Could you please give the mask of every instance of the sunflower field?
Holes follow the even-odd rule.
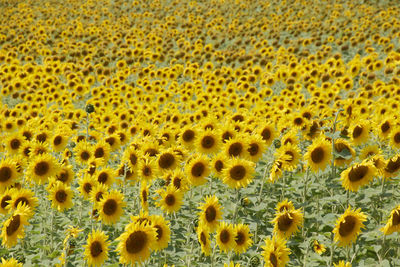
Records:
[[[287,0],[275,1],[253,0],[40,0],[0,0],[0,267],[43,266],[226,266],[231,267],[336,266],[400,266],[400,5],[398,1],[382,0]]]

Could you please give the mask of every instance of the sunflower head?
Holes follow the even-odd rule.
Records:
[[[360,210],[362,209],[353,210],[349,206],[343,215],[337,220],[335,228],[333,229],[334,237],[335,242],[338,242],[338,246],[348,246],[357,239],[357,237],[360,233],[362,228],[365,228],[363,223],[367,220],[367,216]]]

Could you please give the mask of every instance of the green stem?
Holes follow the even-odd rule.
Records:
[[[268,168],[267,169],[267,165],[264,171],[263,176],[261,180],[261,184],[260,189],[258,196],[258,200],[259,204],[260,204],[262,200],[261,198],[265,182],[265,180]]]
[[[238,208],[240,204],[240,193],[239,189],[235,189],[236,193],[236,203],[233,217],[232,222],[234,224],[236,224],[236,219],[238,211]]]
[[[334,236],[332,232],[331,233],[331,244],[330,253],[330,257],[329,266],[331,267],[333,265],[333,261],[334,247]]]

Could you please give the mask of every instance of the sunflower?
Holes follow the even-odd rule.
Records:
[[[72,165],[62,164],[58,173],[55,177],[58,181],[62,182],[67,185],[71,184],[74,178],[74,173],[72,169],[73,167]]]
[[[374,130],[375,130],[379,137],[383,140],[387,139],[394,125],[393,124],[393,118],[382,118],[377,124]]]
[[[51,177],[55,176],[59,173],[60,169],[60,165],[54,157],[48,154],[43,154],[36,156],[32,159],[27,168],[27,176],[29,180],[32,180],[37,183],[40,184],[47,182],[48,178]]]
[[[246,153],[245,157],[254,162],[257,162],[262,156],[265,151],[266,147],[265,142],[260,136],[256,135],[250,135],[247,139],[248,144],[246,149],[247,153]]]
[[[63,183],[59,181],[56,181],[49,191],[49,195],[48,197],[52,202],[52,207],[57,209],[57,210],[61,212],[72,207],[73,205],[72,200],[73,196],[73,192],[71,188]]]
[[[102,221],[106,224],[115,224],[119,219],[123,213],[123,209],[126,205],[126,203],[122,200],[124,200],[124,196],[121,192],[114,190],[113,191],[105,193],[106,194],[102,195],[102,199],[97,203],[97,208],[99,212],[99,216]]]
[[[211,245],[209,232],[207,229],[207,228],[200,224],[196,229],[198,241],[200,243],[202,252],[205,256],[207,256],[211,254]]]
[[[0,213],[6,215],[4,214],[8,214],[9,210],[10,201],[12,200],[12,192],[17,189],[11,188],[7,189],[0,195]]]
[[[110,145],[106,142],[103,140],[102,140],[98,142],[93,146],[93,154],[94,158],[101,158],[105,160],[103,161],[107,161],[110,155],[111,149]]]
[[[389,135],[390,144],[393,148],[400,149],[400,126],[395,126],[391,131]]]
[[[316,240],[314,240],[313,244],[313,248],[314,252],[318,253],[320,255],[326,251],[326,249],[324,245],[320,243]]]
[[[271,221],[274,225],[274,231],[278,236],[286,238],[290,238],[292,234],[298,231],[299,229],[303,224],[303,214],[301,210],[288,210],[284,209],[284,210],[277,213],[276,212],[275,218]]]
[[[29,224],[28,220],[33,214],[32,210],[26,205],[22,205],[20,204],[13,212],[11,216],[3,223],[2,230],[0,237],[2,238],[2,245],[8,247],[6,248],[11,248],[17,244],[19,238],[23,238],[25,234],[24,230],[24,226]]]
[[[189,149],[191,149],[193,146],[196,139],[196,137],[197,133],[195,128],[193,126],[189,125],[187,126],[185,126],[181,131],[179,135],[179,140],[182,145]]]
[[[34,192],[28,189],[22,188],[18,189],[15,189],[11,191],[11,199],[9,202],[10,209],[13,210],[17,209],[18,206],[22,204],[22,205],[26,205],[33,211],[38,205],[38,198],[36,198]]]
[[[219,224],[219,220],[223,219],[222,218],[222,208],[218,201],[218,198],[214,195],[212,196],[208,196],[204,199],[206,203],[201,203],[203,204],[197,208],[201,210],[199,214],[199,222],[211,232],[215,231]]]
[[[350,262],[346,262],[342,260],[337,263],[334,263],[334,267],[352,267],[352,266]]]
[[[123,156],[122,161],[127,163],[128,167],[133,171],[137,169],[139,161],[139,160],[142,156],[140,151],[135,149],[135,147],[133,146],[129,146],[124,152]]]
[[[169,185],[165,190],[161,189],[160,188],[157,192],[161,198],[156,204],[159,207],[165,212],[170,213],[176,212],[180,209],[183,202],[183,193],[180,189],[176,189],[174,185]]]
[[[383,173],[385,178],[389,178],[397,176],[397,174],[400,169],[400,154],[398,155],[396,155],[387,160],[384,168],[383,169]]]
[[[140,190],[140,194],[141,206],[143,210],[148,211],[149,202],[148,201],[149,190],[149,186],[148,186],[146,181],[142,181],[141,184]]]
[[[271,145],[276,136],[275,126],[268,124],[266,125],[265,125],[259,129],[259,134],[260,136],[267,146]]]
[[[307,151],[304,155],[304,157],[313,171],[316,172],[320,170],[324,170],[329,163],[332,157],[332,147],[329,141],[323,136],[322,136],[313,141],[313,142],[307,149]]]
[[[179,162],[176,152],[175,152],[170,148],[161,152],[157,157],[157,162],[158,170],[159,170],[161,174],[166,171],[168,170],[172,170],[176,168],[178,166]]]
[[[90,198],[90,194],[94,186],[98,184],[97,180],[92,176],[88,174],[85,174],[78,182],[79,186],[79,190],[84,199],[88,199]]]
[[[107,193],[109,189],[109,187],[105,184],[98,183],[93,186],[91,191],[90,192],[90,199],[93,203],[97,204],[96,203],[100,202],[103,197],[103,195]]]
[[[293,143],[286,143],[288,144],[282,146],[276,151],[276,155],[275,156],[280,159],[282,155],[286,155],[286,159],[282,161],[283,165],[282,166],[282,170],[284,170],[291,171],[295,169],[301,157],[300,150],[297,146],[292,144]]]
[[[89,143],[85,141],[80,141],[82,142],[78,142],[76,146],[74,147],[74,151],[75,159],[77,163],[83,166],[86,165],[93,156],[93,148]]]
[[[367,216],[360,210],[362,209],[352,210],[350,206],[345,212],[336,222],[335,228],[331,231],[335,234],[334,239],[335,242],[338,242],[338,246],[349,246],[353,242],[354,242],[364,226],[363,222],[367,220]]]
[[[288,199],[284,199],[283,201],[279,202],[275,208],[276,212],[282,212],[286,210],[286,211],[290,211],[295,210],[294,206],[292,202],[293,201],[288,201]]]
[[[212,158],[211,163],[212,170],[215,176],[216,176],[220,178],[222,177],[223,170],[225,167],[229,159],[223,152],[219,153],[215,156]]]
[[[172,184],[174,186],[178,189],[179,189],[183,192],[185,192],[189,190],[189,187],[187,179],[184,172],[180,169],[175,169],[172,173],[166,174],[165,178],[166,182],[166,185]]]
[[[189,183],[195,186],[198,186],[206,183],[207,181],[206,177],[209,175],[210,171],[209,163],[208,159],[205,155],[197,154],[185,164],[185,172],[187,176]]]
[[[39,155],[48,154],[50,151],[48,142],[40,142],[36,140],[32,140],[30,143],[31,145],[30,149],[29,154],[30,157],[34,157]]]
[[[157,169],[157,165],[154,158],[148,157],[150,156],[145,156],[140,162],[138,166],[138,174],[140,178],[141,176],[142,181],[146,181],[150,183],[155,179],[158,171]]]
[[[134,223],[136,224],[131,224],[129,228],[117,238],[118,243],[116,251],[117,251],[120,257],[119,262],[122,264],[129,264],[142,263],[150,257],[150,252],[152,248],[153,248],[157,238],[157,233],[156,228],[152,227],[151,224],[139,223]]]
[[[50,142],[55,152],[60,152],[64,150],[68,143],[69,138],[70,134],[64,131],[58,131],[51,137]]]
[[[297,136],[297,132],[294,130],[290,130],[283,135],[281,139],[281,144],[284,145],[290,144],[294,145],[298,145],[299,141]]]
[[[9,158],[3,158],[0,162],[0,192],[2,192],[10,186],[15,183],[20,176],[17,169],[16,162],[12,160]]]
[[[246,149],[248,145],[248,142],[247,142],[245,137],[241,135],[237,135],[235,138],[231,138],[225,142],[224,146],[223,144],[225,155],[229,157],[243,157],[246,153]]]
[[[238,224],[234,226],[235,238],[235,242],[234,251],[239,254],[242,253],[246,252],[248,248],[252,245],[253,242],[251,238],[252,234],[250,232],[249,226],[247,225],[242,224]]]
[[[350,191],[357,192],[360,187],[365,185],[369,183],[373,178],[377,174],[376,169],[372,162],[368,161],[364,161],[364,162],[359,164],[355,164],[342,172],[340,179],[342,181],[342,185],[345,189]]]
[[[12,155],[18,154],[20,148],[24,142],[24,140],[23,136],[22,136],[17,133],[9,135],[5,140],[5,143],[7,151]]]
[[[269,177],[268,181],[272,183],[273,183],[281,177],[283,173],[282,167],[283,165],[284,159],[280,158],[276,159],[275,159],[269,172]],[[287,155],[283,155],[286,157],[287,157]]]
[[[216,242],[221,251],[227,252],[234,248],[235,246],[235,234],[233,226],[223,221],[219,225],[216,235]]]
[[[108,240],[108,236],[102,231],[98,230],[92,230],[92,231],[88,236],[87,240],[87,244],[82,247],[86,248],[84,252],[85,258],[89,266],[101,266],[108,258],[108,248],[110,244]]]
[[[262,255],[264,259],[265,263],[264,267],[265,266],[271,267],[269,266],[278,267],[284,267],[289,261],[290,250],[286,245],[286,240],[280,237],[273,235],[272,239],[269,237],[265,239],[265,246],[260,247],[263,249]]]
[[[358,121],[360,122],[354,124],[349,128],[349,132],[351,139],[352,143],[357,146],[360,145],[364,143],[368,140],[369,136],[370,126],[368,122],[366,121]]]
[[[169,221],[166,221],[163,216],[159,215],[153,215],[149,217],[152,227],[156,229],[157,236],[154,244],[153,249],[156,251],[161,250],[168,247],[168,244],[170,240],[170,237],[171,233],[169,225]]]
[[[217,153],[220,149],[220,145],[221,141],[219,137],[218,139],[218,135],[214,130],[206,129],[208,130],[203,130],[197,134],[195,142],[195,146],[197,150],[198,151],[202,153],[212,154]]]
[[[246,187],[253,179],[253,174],[255,170],[255,163],[244,159],[234,158],[228,162],[226,167],[223,171],[223,182],[232,188],[236,188]]]
[[[110,168],[104,168],[100,170],[97,170],[93,175],[99,183],[107,185],[109,187],[114,183],[116,175],[116,171]]]
[[[335,140],[334,146],[336,155],[335,158],[334,162],[335,166],[344,166],[351,163],[355,155],[355,151],[348,142],[344,139],[338,138],[340,139]]]
[[[363,160],[367,159],[376,155],[381,155],[382,153],[382,152],[378,145],[369,145],[365,147],[361,150],[359,157],[362,161]]]
[[[1,260],[0,267],[23,267],[23,264],[18,262],[16,259],[12,258],[11,258],[7,260],[3,258],[1,258]]]
[[[224,262],[224,267],[241,267],[241,265],[239,263],[235,264],[234,262],[230,261],[229,264],[225,263]]]
[[[383,228],[379,229],[386,235],[389,235],[393,233],[394,232],[400,232],[400,206],[399,204],[396,208],[391,211],[390,216],[386,224]]]

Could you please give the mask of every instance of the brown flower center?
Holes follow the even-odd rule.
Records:
[[[131,164],[134,165],[137,163],[137,156],[134,154],[130,154],[130,155],[129,159]]]
[[[6,227],[6,232],[7,236],[12,236],[19,228],[21,223],[20,216],[21,215],[14,215],[11,220],[10,224]]]
[[[62,142],[62,137],[60,136],[56,136],[53,140],[53,144],[56,146],[60,145]]]
[[[244,233],[239,231],[239,233],[238,231],[235,239],[237,245],[239,246],[244,244],[246,239],[245,235]]]
[[[215,208],[216,207],[210,206],[206,209],[205,213],[205,217],[208,223],[209,222],[213,222],[216,218],[217,212]]]
[[[213,147],[215,142],[214,138],[211,136],[205,136],[201,141],[201,146],[206,149],[209,149]]]
[[[400,143],[400,132],[399,132],[395,134],[393,138],[393,139],[396,144]]]
[[[231,168],[229,173],[231,178],[237,181],[241,180],[245,177],[246,171],[245,167],[241,165],[237,165]]]
[[[175,157],[170,153],[165,153],[160,156],[158,163],[160,168],[165,169],[171,168],[175,162]]]
[[[109,177],[109,175],[105,172],[101,172],[98,176],[98,182],[103,184],[106,183]]]
[[[11,168],[7,166],[4,166],[0,168],[0,182],[2,182],[3,183],[8,181],[12,176],[12,172]]]
[[[205,232],[201,232],[200,236],[200,240],[203,245],[206,245],[207,243],[207,239],[205,234],[203,233]]]
[[[95,257],[93,258],[100,256],[103,251],[103,249],[101,243],[98,241],[94,241],[90,246],[90,252],[92,257]]]
[[[86,151],[83,151],[80,155],[81,159],[85,161],[87,161],[90,157],[90,153]]]
[[[192,130],[187,130],[183,133],[182,138],[185,142],[189,142],[193,140],[195,135],[194,131]]]
[[[145,248],[147,241],[147,236],[145,232],[141,231],[137,231],[133,233],[127,238],[127,239],[125,243],[127,252],[131,254],[135,254],[140,252]]]
[[[352,216],[346,216],[342,222],[340,223],[339,228],[339,234],[343,237],[345,237],[351,234],[353,231],[356,224],[356,219]]]
[[[205,170],[205,167],[203,163],[202,162],[198,162],[194,164],[191,169],[191,174],[195,177],[201,177]]]
[[[269,258],[270,262],[273,266],[274,267],[278,267],[278,261],[276,255],[272,252],[271,254],[270,252],[270,256]]]
[[[4,209],[9,205],[8,202],[8,201],[12,199],[11,196],[7,195],[5,196],[1,199],[1,208]]]
[[[396,226],[400,224],[400,211],[398,210],[396,210],[393,215],[392,218],[392,225],[395,226]]]
[[[39,176],[43,176],[47,174],[50,168],[49,163],[48,163],[45,161],[41,161],[36,164],[34,168],[34,173]]]
[[[311,153],[311,160],[315,163],[319,163],[323,161],[325,154],[324,150],[322,149],[324,148],[318,147],[314,149]]]
[[[284,214],[278,218],[278,226],[279,230],[283,231],[287,231],[291,226],[293,222],[293,219],[290,218],[288,214]]]
[[[363,128],[359,126],[356,126],[353,131],[352,135],[354,139],[358,138],[362,133],[363,132]]]
[[[387,121],[381,125],[381,129],[382,133],[386,133],[390,128],[390,123]]]
[[[214,165],[215,169],[217,172],[221,172],[224,166],[223,162],[221,160],[217,160]]]
[[[101,158],[105,156],[105,152],[103,148],[101,147],[98,148],[97,147],[94,153],[95,158]]]
[[[113,199],[108,199],[104,204],[103,208],[103,212],[108,216],[112,216],[117,210],[118,205],[116,201]]]
[[[239,142],[236,142],[234,143],[229,146],[229,150],[228,151],[229,155],[234,157],[238,156],[242,153],[243,149],[243,145]]]
[[[83,186],[83,188],[86,193],[90,193],[92,189],[92,185],[89,183],[85,183]]]
[[[271,137],[271,133],[270,129],[266,128],[261,132],[262,139],[266,141],[268,141]]]
[[[16,139],[12,139],[10,143],[10,145],[11,149],[16,150],[20,147],[21,143],[20,140]]]
[[[224,229],[224,230],[221,231],[220,236],[220,241],[224,244],[228,243],[230,239],[230,235],[229,231]]]
[[[165,203],[169,206],[173,206],[175,203],[175,196],[172,194],[168,194],[165,198]]]
[[[162,238],[163,234],[163,230],[161,226],[157,225],[153,226],[156,228],[157,238],[157,240],[160,240]]]
[[[350,171],[348,175],[350,181],[352,182],[356,182],[362,180],[368,172],[368,167],[366,166],[359,166],[357,167],[353,167]]]
[[[389,173],[394,173],[398,171],[400,167],[400,157],[399,157],[395,160],[397,161],[393,161],[393,159],[390,159],[386,166],[385,171]]]
[[[66,201],[67,197],[67,195],[65,191],[63,190],[59,190],[61,191],[57,191],[55,197],[55,199],[58,201],[56,202],[63,203]]]
[[[24,197],[22,197],[18,198],[15,202],[14,205],[15,209],[17,207],[19,203],[23,203],[20,205],[29,205],[29,203],[28,199]]]
[[[257,143],[253,143],[251,144],[250,145],[250,146],[247,151],[248,151],[251,156],[253,156],[257,155],[257,154],[259,150],[260,149],[258,144]]]

